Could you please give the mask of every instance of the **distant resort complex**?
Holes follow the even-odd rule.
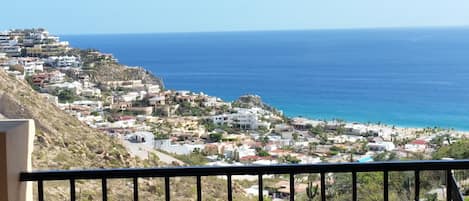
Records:
[[[113,55],[90,49],[85,50],[74,48],[67,42],[41,28],[37,29],[17,29],[0,32],[0,70],[17,80],[27,83],[47,101],[84,123],[83,125],[103,132],[122,142],[131,155],[146,159],[153,155],[158,156],[159,160],[166,165],[206,165],[211,166],[297,164],[306,164],[326,162],[363,162],[408,159],[430,159],[455,158],[438,152],[440,147],[456,143],[469,137],[469,133],[455,130],[434,127],[430,128],[409,128],[373,123],[355,123],[337,119],[329,121],[286,116],[279,110],[262,102],[261,97],[254,95],[245,95],[232,102],[226,102],[220,98],[201,93],[189,91],[166,89],[161,80],[150,72],[141,67],[122,66]],[[282,181],[278,181],[269,188],[279,197],[286,196],[282,193]],[[244,189],[246,194],[256,194],[255,185]],[[297,191],[307,191],[305,186]]]

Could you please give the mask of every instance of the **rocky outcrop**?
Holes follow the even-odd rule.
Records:
[[[164,87],[162,80],[154,75],[149,71],[141,67],[130,67],[120,64],[114,59],[110,56],[98,56],[102,54],[95,50],[88,49],[90,50],[73,49],[70,53],[81,57],[82,59],[84,72],[90,76],[92,82],[99,83],[103,83],[108,81],[141,80],[145,83],[150,84],[156,84],[160,85],[160,89]]]
[[[256,95],[248,94],[249,95],[244,95],[239,97],[237,100],[233,101],[232,105],[235,107],[247,108],[258,107],[259,107],[272,112],[276,114],[280,114],[280,111],[279,111],[275,108],[263,102],[260,96]]]

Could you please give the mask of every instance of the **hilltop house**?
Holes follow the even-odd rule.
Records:
[[[424,152],[425,150],[428,146],[428,142],[424,141],[426,140],[420,140],[418,139],[404,145],[404,149],[407,151],[412,152]]]

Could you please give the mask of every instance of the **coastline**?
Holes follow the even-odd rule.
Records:
[[[166,87],[174,89],[201,91],[228,100],[234,100],[239,96],[247,93],[258,94],[267,102],[283,110],[290,117],[301,115],[315,119],[321,118],[331,119],[335,117],[364,123],[381,121],[391,125],[422,128],[436,126],[461,130],[469,130],[468,121],[469,108],[467,91],[468,81],[464,76],[468,70],[460,67],[468,64],[462,53],[467,52],[467,31],[463,29],[441,29],[437,31],[421,29],[411,30],[376,30],[371,33],[358,30],[328,31],[328,33],[316,31],[244,33],[176,34],[112,35],[65,37],[75,46],[81,48],[95,47],[106,52],[112,52],[123,64],[143,66],[165,80]],[[366,47],[377,43],[383,45],[382,51],[368,51]],[[332,50],[337,48],[341,48],[340,55]],[[440,51],[448,47],[450,51]],[[434,58],[428,55],[441,55]],[[455,41],[460,45],[454,46]]]
[[[120,57],[94,50],[73,48],[66,46],[64,52],[73,56],[58,56],[56,62],[49,62],[49,58],[14,57],[9,60],[35,60],[36,68],[41,68],[27,76],[16,69],[5,69],[8,75],[27,82],[34,91],[38,92],[59,109],[92,128],[104,132],[110,136],[128,140],[125,144],[131,154],[138,156],[143,156],[138,144],[144,143],[148,150],[155,149],[187,157],[179,159],[188,164],[211,164],[215,165],[237,161],[249,164],[297,162],[310,163],[320,161],[337,162],[378,155],[384,150],[396,152],[400,157],[405,158],[411,153],[424,153],[427,158],[433,157],[436,147],[444,145],[446,138],[449,144],[454,140],[463,140],[469,138],[469,132],[435,127],[425,128],[412,126],[390,125],[380,122],[364,122],[350,121],[350,118],[321,120],[316,116],[304,118],[282,112],[283,107],[269,97],[265,100],[261,99],[265,92],[244,94],[232,101],[224,101],[220,95],[208,90],[194,90],[189,87],[185,90],[175,90],[167,89],[168,83],[163,84],[162,78],[166,79],[165,75],[149,67],[134,67],[120,63]],[[340,101],[323,99],[323,105],[313,105],[317,108],[333,105],[342,112],[349,107],[355,107],[355,100],[348,100],[342,93],[345,89],[338,91],[325,90],[327,94],[336,94],[350,105],[339,105]],[[294,101],[296,106],[300,109],[305,102],[323,98],[316,94],[290,95],[285,91],[279,91],[283,100]],[[223,93],[232,95],[252,91],[239,85],[236,92],[225,89],[224,83],[217,83],[214,87],[219,87]],[[359,107],[363,112],[354,115],[371,114],[378,104],[373,106]],[[58,58],[73,60],[72,66],[62,66]],[[210,75],[221,80],[234,75],[228,73],[220,77],[216,72]],[[321,147],[320,152],[314,153],[310,150],[316,146]],[[251,73],[254,78],[271,75]],[[337,150],[354,155],[351,159]],[[290,156],[286,158],[279,155],[279,151]],[[268,155],[278,156],[276,158],[264,158]],[[47,36],[47,31],[37,30]],[[172,82],[169,86],[178,89]],[[278,89],[269,85],[269,90]],[[235,150],[243,153],[236,156]],[[148,66],[143,62],[137,66]],[[290,90],[289,94],[294,94],[296,90]],[[312,87],[311,83],[302,88]],[[260,147],[269,145],[264,150]],[[183,74],[188,78],[191,74]],[[38,109],[30,106],[33,111]],[[298,157],[291,160],[291,156]]]
[[[336,120],[340,120],[346,123],[352,124],[369,125],[379,125],[390,128],[395,128],[398,130],[407,130],[414,131],[426,129],[432,129],[437,128],[435,129],[449,130],[467,135],[469,137],[469,129],[454,128],[450,127],[430,126],[415,125],[409,124],[410,125],[402,124],[394,124],[383,121],[362,121],[339,117],[325,118],[319,118],[312,115],[294,115],[286,114],[288,109],[283,109],[285,108],[280,109],[275,105],[273,105],[269,102],[263,102],[279,111],[281,111],[286,117],[290,119],[297,118],[303,118],[315,121],[320,121],[333,122]],[[194,93],[203,93],[207,95],[222,99],[226,102],[233,102],[236,100],[226,100],[218,96],[212,94],[208,94],[202,91]],[[184,89],[176,89],[166,88],[169,90],[180,91],[178,90],[185,91],[189,91]],[[246,93],[246,94],[240,96],[249,95],[254,95],[259,97],[264,100],[262,96],[255,94],[250,94]],[[141,67],[148,71],[152,70],[144,67]],[[165,79],[161,77],[156,77],[162,80]],[[190,91],[193,92],[195,91]]]

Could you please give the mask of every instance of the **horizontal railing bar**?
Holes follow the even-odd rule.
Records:
[[[20,181],[55,180],[80,179],[124,178],[145,177],[167,177],[198,176],[235,175],[258,175],[259,173],[266,174],[295,174],[310,173],[333,172],[360,172],[383,171],[414,171],[418,170],[422,171],[429,170],[444,170],[469,169],[469,160],[451,160],[447,161],[441,160],[433,160],[429,161],[394,161],[362,163],[329,163],[307,164],[285,165],[276,165],[258,166],[254,165],[246,166],[226,166],[222,167],[212,166],[208,167],[204,166],[178,167],[154,168],[133,168],[111,169],[77,170],[55,170],[47,171],[25,172],[20,174]]]

